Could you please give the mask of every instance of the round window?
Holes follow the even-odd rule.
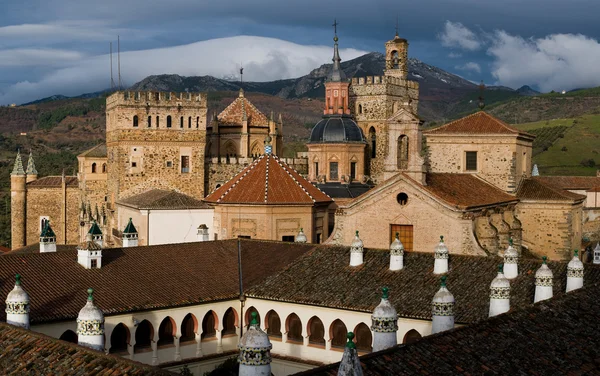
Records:
[[[407,204],[408,200],[408,196],[406,193],[402,192],[397,195],[397,202],[401,205],[403,206]]]

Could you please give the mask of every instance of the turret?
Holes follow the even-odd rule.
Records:
[[[128,223],[123,232],[122,237],[122,244],[123,248],[130,247],[137,247],[138,245],[138,233],[132,221],[132,217],[131,219],[130,217]]]
[[[100,351],[104,351],[104,317],[102,311],[94,304],[93,289],[89,288],[87,291],[88,297],[86,305],[81,309],[77,318],[77,326],[78,344],[82,346],[94,349]]]
[[[209,237],[208,228],[206,224],[202,224],[198,226],[197,231],[197,241],[202,242],[209,241]]]
[[[251,321],[247,330],[242,337],[238,346],[239,352],[238,363],[239,361],[239,376],[271,376],[271,353],[272,345],[266,333],[260,329],[256,311],[251,313]]]
[[[39,245],[40,249],[40,253],[56,252],[56,236],[50,225],[50,221],[47,219],[40,235],[40,240]]]
[[[354,335],[352,332],[348,332],[347,337],[347,342],[344,351],[339,367],[337,376],[363,376],[363,372],[358,355],[355,344],[353,341]]]
[[[96,242],[92,241],[92,235],[88,233],[86,236],[86,241],[81,243],[77,248],[78,254],[78,263],[87,269],[101,268],[102,253],[102,249]]]
[[[88,235],[91,235],[91,240],[95,242],[100,248],[103,247],[103,235],[101,230],[96,221],[94,220],[90,229],[88,232]]]
[[[442,276],[441,279],[440,288],[433,298],[432,305],[432,334],[438,333],[444,331],[454,328],[454,309],[455,299],[446,286],[446,276]]]
[[[567,278],[566,293],[583,287],[584,270],[584,266],[582,262],[578,256],[578,250],[574,250],[574,256],[568,264],[567,269]]]
[[[498,315],[510,311],[510,283],[503,273],[503,266],[501,263],[498,267],[498,274],[493,280],[490,286],[490,296],[489,317],[497,316]]]
[[[296,237],[295,242],[298,243],[307,243],[307,238],[304,232],[303,233],[303,228],[300,228],[300,230],[297,236]]]
[[[378,351],[395,346],[397,343],[398,317],[396,309],[393,306],[388,299],[388,288],[385,286],[382,290],[382,296],[380,304],[375,308],[371,317],[372,321],[373,341],[373,352]]]
[[[11,173],[11,248],[14,249],[20,248],[26,245],[26,176],[23,167],[22,159],[19,150],[15,159],[14,167]]]
[[[440,236],[440,243],[435,247],[434,254],[435,261],[434,262],[434,274],[443,274],[448,272],[448,265],[449,251],[447,247],[444,242],[443,236]]]
[[[324,115],[331,115],[335,114],[340,115],[350,115],[349,102],[349,82],[344,72],[341,67],[341,59],[339,53],[337,31],[333,37],[334,43],[333,66],[331,71],[326,78],[325,87],[325,104]],[[337,27],[337,22],[333,24]]]
[[[408,46],[408,41],[403,38],[399,38],[397,31],[394,39],[385,43],[386,55],[386,64],[384,72],[385,76],[391,76],[406,79],[408,72],[408,60],[407,56]]]
[[[27,164],[26,177],[26,182],[28,183],[37,179],[38,175],[38,171],[36,170],[35,163],[33,157],[32,152],[30,152]]]
[[[534,303],[551,298],[552,298],[553,294],[553,274],[552,270],[548,267],[547,262],[547,258],[548,257],[544,256],[542,266],[535,272],[535,290]]]
[[[509,240],[509,245],[504,254],[504,264],[503,269],[505,278],[510,279],[515,279],[518,275],[518,263],[519,255],[517,250],[513,246],[513,240],[511,237]]]
[[[6,299],[6,317],[7,323],[13,325],[28,329],[30,326],[29,322],[30,302],[29,296],[21,286],[21,276],[17,273],[14,279],[16,279],[14,288],[8,295]]]
[[[359,231],[357,230],[353,241],[350,248],[350,266],[358,266],[363,264],[363,243],[359,236]]]
[[[403,265],[404,247],[399,238],[399,234],[397,231],[393,242],[391,243],[390,248],[390,270],[394,271],[403,269]]]

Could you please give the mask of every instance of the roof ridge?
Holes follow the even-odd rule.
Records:
[[[284,162],[279,160],[279,158],[275,158],[276,161],[293,180],[296,184],[297,186],[301,188],[306,195],[314,202],[317,202],[314,198],[298,180],[288,171],[288,167],[291,168],[288,164]],[[283,163],[285,163],[285,167],[284,165]],[[296,173],[298,172],[294,170]],[[327,194],[326,195],[329,197]]]
[[[571,199],[578,199],[570,195],[576,195],[581,197],[582,198],[586,197],[586,196],[571,192],[568,191],[568,190],[553,186],[552,184],[545,183],[540,179],[535,178],[537,177],[532,177],[532,181],[536,182],[536,183],[564,198]]]
[[[262,160],[263,160],[265,155],[263,154],[262,156],[257,159],[251,164],[246,167],[236,175],[240,177],[217,199],[217,202],[219,202],[241,181],[251,170],[255,168],[258,163]]]

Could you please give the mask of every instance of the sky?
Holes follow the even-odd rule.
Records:
[[[221,78],[237,78],[240,64],[244,66],[244,80],[263,81],[298,77],[331,60],[332,50],[333,20],[337,18],[342,60],[348,60],[370,51],[383,52],[385,41],[393,38],[397,19],[399,35],[409,40],[409,55],[472,81],[515,88],[525,85],[544,91],[600,86],[600,28],[596,17],[600,12],[600,0],[374,0],[368,1],[276,0],[171,0],[167,1],[115,0],[2,0],[0,16],[0,105],[25,102],[57,94],[71,96],[110,88],[109,42],[113,42],[113,67],[116,76],[117,34],[121,40],[121,76],[125,85],[130,85],[152,74],[211,75]]]

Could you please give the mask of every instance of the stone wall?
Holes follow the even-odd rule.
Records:
[[[319,176],[324,177],[326,182],[337,181],[349,182],[351,174],[351,163],[355,163],[355,173],[354,180],[362,183],[365,176],[365,164],[364,160],[365,152],[365,144],[357,143],[342,144],[343,143],[316,143],[307,145],[311,156],[311,160],[308,168],[309,172],[308,175],[310,181],[319,181]],[[330,162],[338,162],[337,173],[338,179],[331,179]],[[318,163],[319,172],[316,171],[316,163]]]
[[[27,213],[26,224],[27,244],[35,244],[39,242],[39,237],[41,230],[41,218],[44,217],[50,220],[51,226],[57,237],[57,244],[78,244],[80,239],[79,212],[79,206],[80,200],[79,191],[76,187],[67,188],[65,193],[62,187],[40,188],[27,189]]]

